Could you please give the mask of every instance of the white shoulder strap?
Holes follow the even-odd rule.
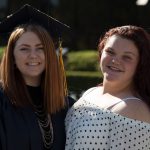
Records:
[[[126,101],[130,99],[133,99],[142,101],[142,100],[136,97],[128,97],[121,100]]]
[[[143,101],[141,99],[134,97],[128,97],[123,99],[122,99],[118,102],[117,102],[114,104],[108,107],[107,109],[109,109],[122,102],[124,102],[130,99],[133,99]]]

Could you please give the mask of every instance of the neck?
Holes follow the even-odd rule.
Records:
[[[133,96],[134,95],[133,92],[134,94],[133,86],[131,85],[124,85],[126,84],[122,85],[118,85],[107,83],[103,83],[102,92],[102,94],[108,93],[115,96],[122,98],[122,97]]]
[[[33,86],[27,85],[27,89],[30,96],[33,104],[37,105],[41,104],[43,98],[41,97],[43,97],[41,87],[39,86]]]
[[[26,86],[27,85],[35,87],[40,86],[40,82],[42,81],[38,78],[29,78],[31,79],[27,78],[29,79],[25,79]]]

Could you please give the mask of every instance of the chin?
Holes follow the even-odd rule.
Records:
[[[106,77],[104,78],[105,82],[113,83],[117,83],[121,82],[118,78],[114,77],[116,78],[112,77]],[[123,83],[122,82],[122,84],[123,84]]]

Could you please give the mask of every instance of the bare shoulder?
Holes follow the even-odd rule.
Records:
[[[150,123],[150,109],[146,103],[141,100],[133,99],[128,99],[128,100],[124,102],[124,101],[116,105],[112,108],[112,111],[126,117],[133,119],[139,120],[145,122]]]

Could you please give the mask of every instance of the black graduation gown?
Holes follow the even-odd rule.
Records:
[[[43,142],[42,137],[38,123],[34,112],[31,108],[27,107],[23,108],[17,108],[12,105],[8,99],[3,93],[1,89],[0,92],[0,150],[43,150]],[[64,121],[66,114],[68,108],[66,108],[57,113],[52,115],[51,117],[52,121],[54,136],[54,142],[52,147],[51,150],[64,150],[66,137],[65,136],[65,130]],[[68,98],[71,105],[74,103],[73,99]]]

